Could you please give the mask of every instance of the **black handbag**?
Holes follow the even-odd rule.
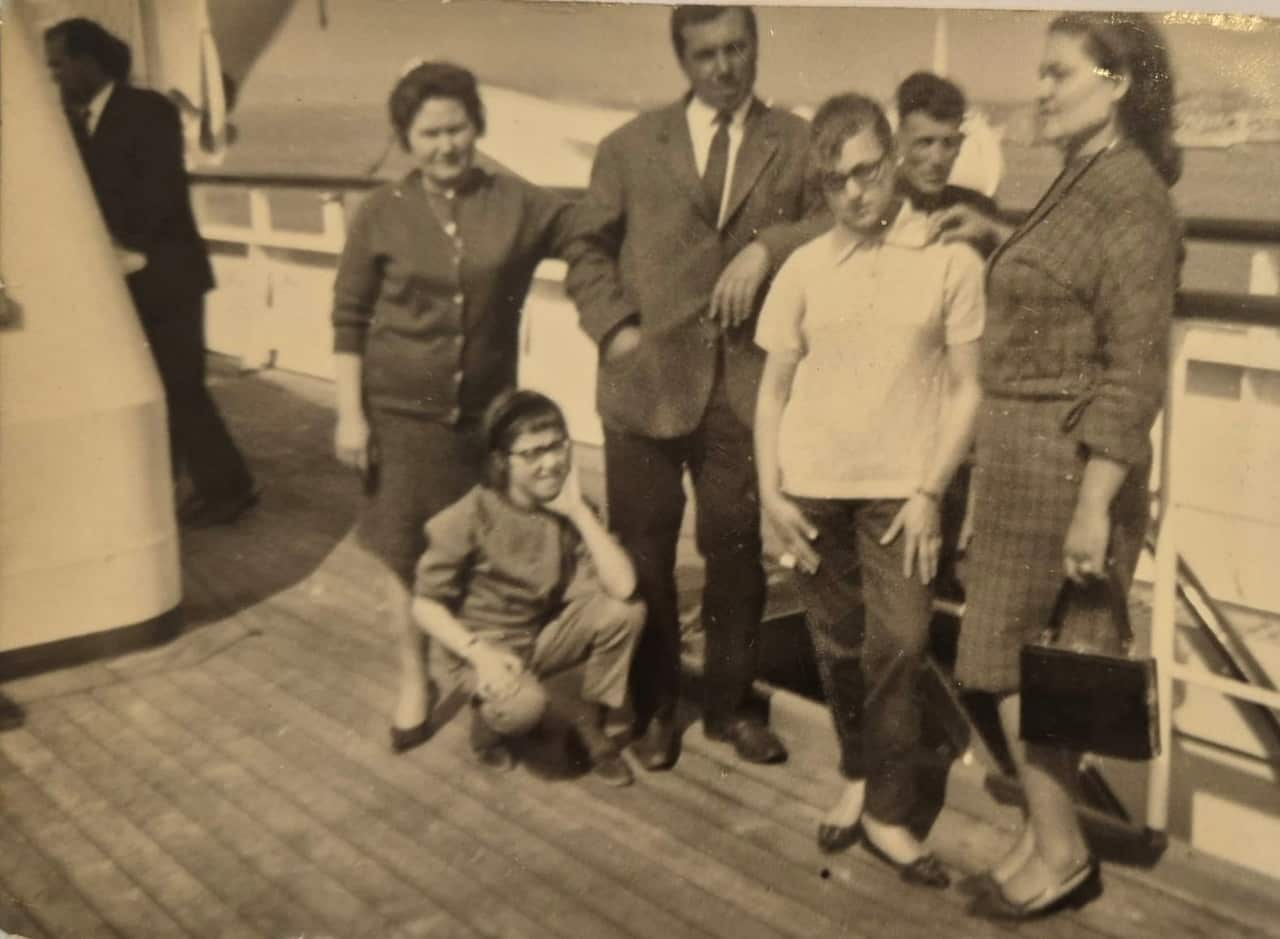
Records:
[[[1060,591],[1041,642],[1025,646],[1021,653],[1021,736],[1024,741],[1133,760],[1145,760],[1159,754],[1160,743],[1155,659],[1128,657],[1133,641],[1124,589],[1110,575],[1079,586],[1067,580]],[[1056,642],[1074,602],[1087,599],[1108,610],[1121,652],[1110,654],[1066,648]]]

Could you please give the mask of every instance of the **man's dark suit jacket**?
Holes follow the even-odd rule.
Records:
[[[635,322],[642,334],[639,348],[615,361],[601,361],[597,387],[597,406],[605,425],[655,438],[673,438],[697,429],[709,400],[717,369],[717,329],[704,317],[715,284],[726,264],[750,242],[759,238],[769,249],[774,270],[805,237],[792,233],[790,225],[809,211],[804,174],[808,129],[803,118],[755,102],[749,111],[735,166],[723,229],[717,230],[717,212],[706,197],[696,167],[683,99],[667,107],[640,115],[604,139],[597,153],[588,193],[576,209],[566,285],[579,310],[581,326],[598,344],[625,322]],[[745,424],[752,423],[763,354],[754,344],[755,314],[725,338],[725,383],[733,407]]]
[[[163,95],[119,83],[113,90],[83,153],[91,183],[111,236],[124,247],[145,254],[148,265],[126,278],[139,314],[145,321],[164,317],[172,311],[198,309],[193,302],[213,286],[212,270],[194,219],[183,157],[183,139],[177,109]]]

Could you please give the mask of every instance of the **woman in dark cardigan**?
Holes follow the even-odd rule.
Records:
[[[402,146],[419,165],[403,179],[371,193],[354,217],[338,270],[333,313],[338,416],[334,446],[339,460],[364,473],[366,497],[357,528],[360,542],[384,567],[383,598],[399,648],[400,682],[391,725],[391,748],[398,753],[427,739],[430,716],[423,639],[411,620],[409,582],[424,546],[423,527],[428,518],[463,495],[479,481],[484,448],[479,432],[481,416],[498,393],[515,384],[520,312],[538,263],[562,250],[567,235],[567,203],[557,196],[512,176],[488,173],[475,165],[476,142],[486,125],[474,75],[448,63],[423,63],[404,73],[388,99],[391,122]]]
[[[969,689],[993,692],[1026,796],[1029,823],[1009,854],[977,881],[972,914],[1020,920],[1086,897],[1097,883],[1097,869],[1076,816],[1073,795],[1079,755],[1050,747],[1019,744],[1020,649],[1045,626],[1064,578],[1079,582],[1111,573],[1128,589],[1149,520],[1146,486],[1151,458],[1149,436],[1165,387],[1168,334],[1181,258],[1181,229],[1168,190],[1180,174],[1180,154],[1172,142],[1173,89],[1166,49],[1156,29],[1141,15],[1070,12],[1051,24],[1041,69],[1039,100],[1044,134],[1064,152],[1065,168],[1027,220],[1014,231],[993,231],[969,210],[952,210],[935,223],[955,237],[994,233],[1006,239],[989,263],[989,311],[982,358],[983,411],[978,421],[973,539],[969,549],[968,597],[957,662],[957,678]]]

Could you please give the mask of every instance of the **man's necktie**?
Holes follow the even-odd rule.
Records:
[[[702,180],[705,193],[713,214],[718,222],[726,181],[729,150],[729,126],[732,116],[732,112],[722,111],[715,116],[716,129],[710,145],[706,167]]]

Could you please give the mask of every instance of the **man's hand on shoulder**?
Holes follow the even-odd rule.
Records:
[[[766,246],[757,241],[749,244],[740,251],[726,267],[718,279],[712,294],[708,315],[723,331],[735,328],[748,320],[754,307],[755,301],[770,269],[770,255]]]
[[[1011,228],[999,219],[984,213],[971,205],[960,203],[937,212],[929,217],[929,240],[943,243],[964,242],[977,246],[986,245],[997,245],[1003,242],[1011,232]]]

